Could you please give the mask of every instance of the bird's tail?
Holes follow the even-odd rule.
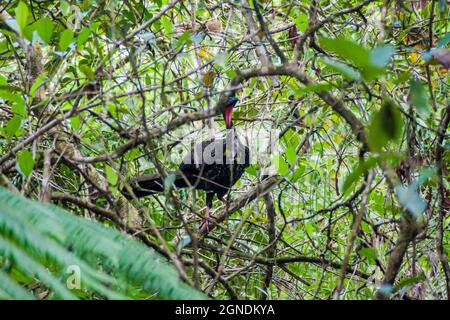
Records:
[[[135,196],[138,198],[164,191],[164,182],[159,174],[150,174],[146,175],[140,176],[130,181],[129,184]],[[178,188],[182,188],[187,186],[186,180],[180,175],[176,174],[174,185]],[[132,198],[131,194],[128,192],[127,188],[123,187],[122,192],[128,199]]]

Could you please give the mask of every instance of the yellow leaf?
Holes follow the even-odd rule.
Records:
[[[416,52],[411,52],[409,55],[409,59],[413,64],[418,63],[420,59],[420,55]]]
[[[392,82],[388,80],[386,82],[386,88],[390,90],[392,90],[393,86]]]
[[[199,50],[199,54],[201,57],[205,57],[207,58],[212,55],[210,53],[207,49],[203,48],[200,48]]]

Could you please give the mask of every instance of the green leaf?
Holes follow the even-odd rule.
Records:
[[[290,177],[289,179],[293,182],[295,182],[301,177],[304,175],[306,169],[305,166],[300,163],[295,171]]]
[[[342,38],[332,39],[322,38],[320,44],[326,49],[333,52],[342,58],[350,62],[359,68],[365,80],[369,81],[375,79],[384,72],[384,66],[390,59],[393,53],[393,48],[389,46],[382,46],[370,51],[356,43]]]
[[[20,2],[16,8],[15,10],[16,18],[16,22],[19,28],[20,33],[23,34],[26,26],[27,25],[28,13],[28,9],[27,5],[23,2]]]
[[[373,248],[365,247],[358,251],[358,252],[360,255],[365,257],[373,262],[374,261],[377,259],[377,254],[375,249]]]
[[[308,18],[307,14],[303,13],[300,13],[297,17],[295,21],[296,26],[299,31],[304,32],[305,32],[308,26]]]
[[[226,75],[230,78],[232,78],[236,77],[237,74],[236,71],[229,69],[231,70],[226,71]]]
[[[406,187],[399,185],[395,188],[395,193],[397,197],[399,204],[409,212],[415,219],[419,219],[427,207],[427,203],[423,200],[422,196],[417,193],[418,182],[415,182],[410,184],[410,185]]]
[[[248,174],[253,176],[256,177],[257,175],[257,166],[255,165],[251,165],[249,166],[244,170],[248,173]]]
[[[170,18],[165,15],[161,17],[161,21],[164,29],[164,32],[166,36],[170,36],[172,33],[172,23],[170,19]]]
[[[12,110],[15,116],[16,115],[20,116],[23,118],[27,116],[27,112],[24,101],[22,99],[22,102],[16,103],[13,104],[12,109]]]
[[[89,23],[89,27],[91,31],[95,33],[99,32],[99,29],[101,25],[104,25],[104,23],[99,21],[95,21],[97,22],[93,22]]]
[[[315,225],[307,221],[305,221],[304,225],[307,233],[311,235],[313,235],[314,234],[316,229]]]
[[[184,248],[190,244],[191,242],[191,237],[188,235],[184,235],[180,241],[178,242],[177,247],[177,253],[179,254],[183,248]]]
[[[74,34],[72,30],[68,29],[67,29],[62,32],[62,33],[59,40],[59,49],[62,51],[66,51],[71,43],[74,37]]]
[[[396,85],[401,84],[407,82],[410,78],[410,76],[408,72],[403,72],[399,74],[398,74],[396,78],[394,80],[393,78],[393,83],[398,84]]]
[[[305,93],[312,92],[318,92],[327,91],[334,87],[331,83],[316,83],[318,84],[306,85],[298,87],[297,85],[293,85],[289,84],[290,89],[297,95],[301,95]]]
[[[133,160],[140,155],[140,149],[138,148],[134,148],[130,150],[126,155],[126,159],[129,160],[133,161]]]
[[[428,104],[429,98],[427,93],[421,83],[414,79],[410,79],[410,88],[409,99],[411,103],[415,108],[419,115],[424,119],[428,119],[430,115],[429,105]]]
[[[80,64],[79,67],[80,71],[82,71],[88,79],[92,81],[95,80],[95,76],[93,71],[91,67],[85,64]]]
[[[78,130],[80,128],[81,124],[81,122],[80,115],[76,115],[76,116],[70,118],[70,122],[71,126],[74,130]]]
[[[23,98],[21,93],[13,93],[11,89],[7,91],[0,90],[0,97],[13,103],[12,106],[12,110],[14,114],[15,115],[19,115],[23,117],[27,116],[27,111],[25,106],[25,102]]]
[[[287,148],[286,149],[286,158],[291,165],[293,165],[295,164],[297,159],[297,155],[295,146],[292,145]]]
[[[191,40],[190,41],[191,31],[189,30],[187,30],[180,36],[175,46],[176,49],[180,48],[183,44],[185,44],[189,45]]]
[[[9,42],[6,40],[2,40],[4,41],[0,41],[0,51],[7,51],[9,46]],[[14,20],[13,18],[12,20]]]
[[[60,1],[60,6],[62,14],[65,16],[67,16],[70,12],[70,5],[67,1],[63,0]]]
[[[18,134],[17,133],[20,127],[23,117],[19,115],[15,115],[9,120],[5,128],[5,133],[7,137],[7,138],[11,138]]]
[[[118,176],[117,172],[113,168],[108,165],[105,165],[105,171],[107,179],[110,184],[110,185],[114,186],[116,185],[118,180]]]
[[[23,92],[22,88],[14,85],[4,85],[0,84],[0,90],[4,90],[9,93],[10,92],[18,92],[23,93]]]
[[[450,42],[450,32],[447,32],[444,36],[439,39],[437,44],[436,47],[437,48],[441,48],[446,47],[449,42]]]
[[[33,169],[34,165],[34,161],[32,152],[28,150],[21,150],[20,152],[19,150],[17,157],[18,163],[18,167],[20,172],[24,177],[28,177],[31,173]]]
[[[332,84],[328,83],[317,83],[319,84],[307,85],[302,86],[295,92],[298,93],[317,92],[327,91],[331,89],[333,87]]]
[[[369,51],[361,46],[351,41],[341,38],[332,39],[330,38],[322,38],[320,41],[321,46],[325,49],[333,52],[342,58],[346,59],[354,64],[359,67],[367,67],[369,64]]]
[[[358,82],[362,81],[362,76],[360,72],[354,68],[344,63],[333,60],[327,58],[323,58],[321,61],[326,65],[337,72],[341,73],[346,79],[351,80]]]
[[[176,175],[174,174],[169,174],[164,180],[164,190],[167,192],[171,190],[172,189],[176,179]]]
[[[374,167],[380,162],[380,158],[378,157],[371,157],[363,161],[358,163],[348,175],[346,176],[342,185],[342,192],[345,193],[365,174],[367,173],[367,171]]]
[[[419,178],[418,176],[417,181],[418,185],[422,185],[432,178],[436,177],[436,168],[434,167],[426,167],[422,169],[421,169],[419,173]]]
[[[53,33],[53,24],[51,19],[47,17],[45,17],[40,19],[33,24],[34,29],[37,31],[41,39],[47,44],[49,44]]]
[[[369,125],[368,138],[369,147],[374,151],[380,151],[390,142],[398,142],[402,135],[403,131],[404,123],[399,107],[394,104],[394,102],[388,99],[384,99],[380,110],[373,113],[371,121]]]
[[[281,155],[279,155],[275,157],[275,165],[277,169],[279,174],[282,176],[287,176],[287,175],[289,172],[289,166]]]
[[[298,132],[291,128],[289,128],[286,132],[282,138],[282,141],[288,145],[292,145],[297,146],[301,143],[302,139],[302,138]]]
[[[34,97],[36,92],[38,89],[42,84],[47,77],[47,72],[43,72],[38,76],[33,84],[30,89],[30,97],[32,98]]]
[[[77,45],[80,47],[87,41],[91,34],[91,31],[86,27],[81,30],[82,31],[78,34],[77,41]]]
[[[348,190],[358,181],[360,177],[362,177],[365,172],[364,167],[360,164],[359,164],[346,176],[342,185],[342,192],[344,193]]]
[[[424,273],[421,273],[417,275],[404,278],[399,281],[398,282],[395,286],[396,291],[397,290],[400,290],[401,288],[408,287],[426,280],[426,277]]]
[[[370,55],[370,63],[374,66],[380,68],[385,68],[393,56],[395,52],[395,48],[393,46],[387,45],[381,45],[371,50]]]

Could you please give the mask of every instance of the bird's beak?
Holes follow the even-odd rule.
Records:
[[[226,107],[224,114],[223,114],[227,129],[231,129],[232,125],[232,115],[233,109],[235,106],[239,101],[240,100],[236,97],[233,96],[228,99]]]
[[[224,118],[225,120],[227,130],[228,129],[230,129],[232,125],[232,114],[234,105],[230,105],[232,106],[227,106],[225,110]]]

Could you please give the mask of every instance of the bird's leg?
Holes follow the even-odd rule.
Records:
[[[207,231],[209,232],[209,222],[211,221],[210,212],[211,209],[213,204],[212,202],[213,202],[214,193],[208,192],[206,194],[206,213],[205,213],[201,227],[204,225]]]
[[[203,224],[208,232],[209,232],[209,223],[211,219],[210,214],[210,209],[207,205],[206,210],[206,212],[203,218],[203,220],[201,226],[202,228]]]

